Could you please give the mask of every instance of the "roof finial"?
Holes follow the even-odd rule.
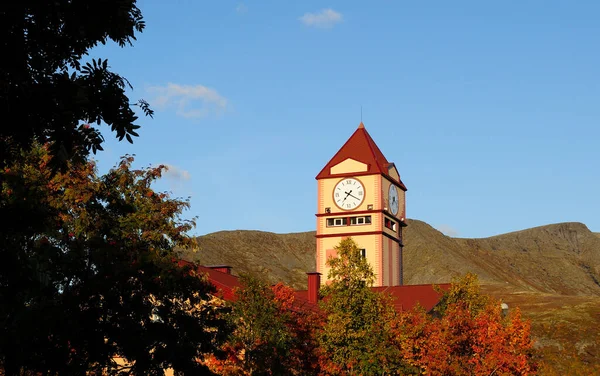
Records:
[[[364,128],[364,125],[362,121],[362,105],[360,106],[361,112],[361,120],[358,128],[361,129],[359,128]]]

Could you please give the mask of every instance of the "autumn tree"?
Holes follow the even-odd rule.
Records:
[[[138,105],[145,114],[153,114],[144,100],[131,104],[125,90],[131,87],[126,78],[111,70],[107,60],[101,58],[89,59],[88,55],[91,49],[101,43],[113,42],[123,47],[132,43],[145,26],[141,11],[134,0],[108,0],[102,1],[68,0],[43,1],[37,0],[4,1],[0,7],[0,44],[4,53],[0,63],[0,109],[5,120],[0,130],[0,169],[19,156],[20,149],[28,150],[34,141],[50,145],[51,163],[53,167],[66,167],[67,162],[75,158],[81,160],[91,151],[102,150],[103,139],[98,127],[105,124],[120,140],[127,139],[130,143],[137,134],[137,117],[132,107]]]
[[[212,359],[209,363],[216,373],[224,375],[318,375],[318,365],[314,332],[319,322],[318,315],[298,304],[292,289],[280,283],[270,287],[267,282],[255,276],[245,275],[241,277],[242,287],[236,290],[230,320],[234,329],[224,348],[228,356],[223,360]]]
[[[209,370],[198,362],[207,354],[215,352],[227,334],[226,325],[219,308],[208,303],[214,288],[191,267],[181,268],[174,263],[175,247],[188,247],[193,241],[185,234],[195,223],[180,218],[189,203],[155,191],[150,187],[161,175],[163,167],[135,170],[131,168],[133,157],[124,157],[118,165],[104,176],[98,176],[93,163],[72,164],[66,173],[53,174],[49,168],[50,156],[46,147],[36,147],[30,152],[23,152],[19,162],[1,170],[0,205],[12,209],[3,229],[0,275],[0,359],[6,375],[13,376],[29,371],[56,375],[82,375],[89,371],[105,371],[109,374],[159,375],[168,367],[189,374],[207,374]],[[22,205],[37,210],[38,216],[25,216],[19,209]],[[117,356],[126,362],[117,362]]]
[[[370,290],[375,280],[375,275],[367,260],[362,256],[356,242],[350,238],[346,238],[335,248],[338,255],[327,260],[330,270],[327,278],[332,282],[322,288],[323,299],[321,305],[326,318],[323,328],[319,333],[320,349],[322,356],[323,369],[329,374],[334,375],[358,374],[363,375],[376,375],[397,373],[404,369],[400,361],[398,348],[392,345],[392,333],[391,326],[394,321],[394,307],[385,296]]]
[[[506,318],[502,312],[500,302],[481,293],[476,275],[468,274],[461,279],[455,280],[450,290],[444,294],[440,305],[434,315],[428,313],[419,307],[401,314],[396,329],[396,338],[403,357],[407,362],[419,368],[422,373],[434,375],[484,375],[497,374],[528,375],[535,374],[536,366],[533,360],[533,343],[530,333],[530,324],[521,317],[520,309],[514,308]]]
[[[434,286],[442,295],[439,303],[433,309],[434,313],[438,315],[444,315],[449,306],[460,304],[464,305],[473,316],[486,308],[491,301],[491,297],[482,293],[480,284],[477,275],[473,273],[466,273],[464,276],[454,277],[451,282],[451,288],[447,290],[442,290],[438,287]]]

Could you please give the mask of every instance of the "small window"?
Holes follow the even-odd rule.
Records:
[[[351,217],[350,220],[350,225],[357,225],[370,224],[371,222],[371,216],[363,216],[359,217]]]
[[[346,221],[346,218],[328,218],[327,221],[327,225],[328,227],[339,226],[344,226]]]
[[[364,218],[362,217],[351,217],[350,219],[350,223],[351,225],[355,225],[364,224]]]
[[[360,249],[360,253],[362,257],[366,257],[366,249]]]
[[[396,222],[391,220],[387,218],[385,218],[384,224],[385,222],[385,227],[394,231],[396,231],[396,226],[397,226]]]

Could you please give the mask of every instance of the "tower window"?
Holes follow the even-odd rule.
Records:
[[[385,227],[394,231],[396,231],[397,226],[396,222],[387,218],[385,218],[384,225],[385,223]]]
[[[371,216],[362,216],[360,217],[351,217],[350,220],[350,225],[358,225],[371,224]]]
[[[366,257],[366,249],[361,249],[359,250],[362,257]]]
[[[328,218],[327,221],[327,226],[330,227],[341,226],[345,226],[346,224],[346,218]]]

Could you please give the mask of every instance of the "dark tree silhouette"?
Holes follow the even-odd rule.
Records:
[[[136,36],[145,26],[141,12],[136,6],[136,0],[106,0],[102,1],[72,0],[47,1],[43,0],[10,0],[0,4],[0,44],[3,57],[0,61],[0,107],[4,120],[0,132],[0,167],[4,166],[17,155],[19,148],[27,148],[34,141],[44,144],[49,142],[53,167],[66,167],[66,162],[73,159],[82,159],[91,151],[102,150],[103,139],[99,131],[89,124],[108,125],[120,140],[127,139],[130,143],[137,134],[136,116],[131,105],[138,105],[148,115],[152,115],[152,111],[144,100],[131,104],[125,91],[129,84],[125,78],[110,70],[107,60],[100,59],[83,62],[90,49],[100,43],[115,42],[121,46],[131,45]]]
[[[99,177],[88,157],[102,148],[101,126],[106,126],[121,140],[133,141],[139,127],[133,106],[139,106],[145,115],[153,115],[146,101],[131,103],[126,93],[129,84],[127,79],[111,71],[107,59],[89,59],[88,52],[100,43],[116,43],[122,47],[132,44],[145,25],[135,0],[8,0],[0,4],[0,110],[4,119],[0,131],[0,217],[4,225],[0,228],[0,375],[85,375],[88,371],[145,375],[162,374],[165,366],[190,375],[209,373],[199,360],[206,354],[215,352],[227,330],[217,308],[210,304],[212,287],[190,269],[181,269],[174,264],[175,248],[189,245],[191,241],[186,234],[193,224],[178,218],[189,203],[153,191],[149,185],[160,176],[162,169],[131,170],[131,158],[126,158],[109,174]],[[116,362],[122,356],[127,362]]]
[[[210,302],[214,287],[189,267],[181,268],[174,262],[175,248],[191,246],[194,240],[185,234],[193,225],[192,221],[179,219],[181,212],[188,207],[189,202],[171,198],[168,194],[153,191],[150,186],[161,174],[163,167],[131,170],[132,157],[125,157],[120,164],[104,176],[97,176],[93,163],[70,166],[67,173],[52,173],[48,167],[49,158],[46,148],[40,147],[22,154],[21,161],[2,171],[1,204],[15,209],[11,223],[6,223],[1,241],[0,288],[0,367],[10,376],[29,371],[45,375],[83,375],[90,371],[118,374],[122,369],[133,375],[161,374],[169,367],[192,374],[209,374],[208,369],[199,362],[207,354],[214,354],[229,332],[221,309]],[[23,205],[39,207],[39,218],[22,217],[18,210]],[[128,361],[124,364],[116,361],[119,357]]]

